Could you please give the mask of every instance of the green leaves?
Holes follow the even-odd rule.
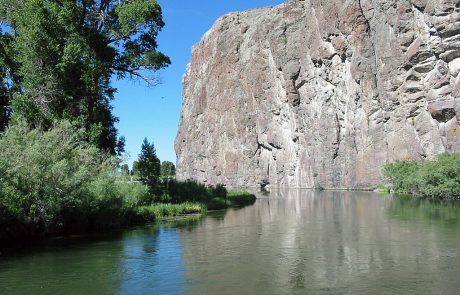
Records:
[[[79,123],[93,135],[95,128],[102,129],[95,141],[103,149],[115,153],[119,145],[115,125],[117,118],[113,116],[110,103],[116,90],[111,85],[111,77],[143,79],[149,86],[158,82],[154,72],[170,64],[169,58],[157,50],[158,45],[156,39],[159,32],[164,25],[161,8],[155,0],[98,0],[93,1],[75,0],[0,0],[0,13],[5,26],[10,28],[10,32],[1,36],[7,36],[11,39],[8,43],[6,38],[2,38],[0,45],[0,57],[11,62],[4,64],[3,75],[15,84],[8,94],[9,99],[0,99],[0,124],[4,116],[9,116],[8,107],[13,106],[14,112],[26,118],[30,125],[50,128],[54,120],[66,119]],[[8,46],[12,50],[2,50]]]
[[[30,129],[24,121],[17,121],[0,139],[0,214],[0,240],[5,235],[37,235],[64,230],[78,224],[85,230],[90,220],[95,225],[109,223],[114,219],[120,222],[126,212],[148,197],[148,188],[140,183],[130,183],[116,177],[117,163],[116,158],[106,156],[95,146],[87,143],[85,139],[85,131],[77,128],[70,123],[65,121],[55,125],[49,130]]]
[[[161,164],[161,177],[164,179],[172,179],[175,177],[176,173],[175,164],[169,161],[163,161]]]
[[[384,172],[385,175],[393,186],[394,191],[398,193],[411,194],[429,197],[438,199],[449,198],[456,198],[460,197],[460,153],[453,153],[451,154],[441,154],[434,161],[417,162],[412,160],[400,161],[385,165]]]
[[[119,24],[118,33],[120,37],[128,37],[142,30],[147,30],[155,36],[164,25],[161,9],[157,2],[152,0],[134,0],[130,1],[124,1],[123,4],[116,6],[115,11]]]

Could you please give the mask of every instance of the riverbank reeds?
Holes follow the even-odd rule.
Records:
[[[154,221],[162,218],[171,217],[194,214],[202,214],[206,212],[206,206],[202,204],[196,203],[186,202],[179,204],[173,204],[169,203],[165,204],[161,203],[145,206],[141,206],[136,209],[136,215],[146,221]]]

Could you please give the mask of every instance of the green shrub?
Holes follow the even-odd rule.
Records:
[[[214,187],[215,186],[211,186],[207,189],[209,189],[209,194],[214,198],[219,198],[226,199],[227,197],[227,191],[224,185],[223,184],[219,184]]]
[[[170,197],[173,203],[179,203],[187,201],[195,202],[208,203],[215,198],[221,198],[225,199],[227,192],[223,185],[211,186],[208,187],[203,184],[199,183],[195,181],[189,180],[181,182],[174,180],[169,180],[166,185],[166,189],[167,193]]]
[[[179,203],[187,201],[196,202],[206,202],[208,199],[208,191],[205,185],[198,183],[195,181],[188,180],[184,182],[180,182],[173,180],[169,180],[167,183],[167,191],[171,198],[173,203]]]
[[[241,206],[245,206],[253,204],[256,200],[256,196],[247,192],[228,192],[227,197],[230,202],[231,202],[232,206],[237,206],[237,207]]]
[[[378,184],[376,191],[383,194],[390,194],[392,189],[390,185],[384,184],[380,184],[379,186]]]
[[[229,202],[227,201],[223,198],[214,198],[210,200],[209,200],[207,204],[208,211],[209,210],[220,210],[225,209],[229,207]]]
[[[394,192],[399,193],[416,195],[438,199],[449,198],[460,198],[460,153],[454,153],[452,154],[441,154],[435,160],[431,161],[418,162],[410,160],[406,161],[398,161],[384,166],[384,174],[393,187]]]
[[[19,121],[3,134],[0,140],[0,217],[0,237],[19,237],[104,227],[124,223],[123,218],[148,196],[146,187],[140,184],[129,184],[123,181],[119,182],[116,175],[117,159],[103,155],[98,148],[87,143],[84,138],[84,131],[74,128],[69,122],[61,122],[48,131],[37,129],[30,130],[26,124]]]

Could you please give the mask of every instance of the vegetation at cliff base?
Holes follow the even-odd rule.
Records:
[[[439,155],[436,159],[429,161],[425,161],[421,162],[410,160],[399,161],[385,165],[384,170],[384,174],[389,183],[389,186],[393,192],[403,194],[410,194],[416,196],[426,197],[436,199],[456,199],[460,198],[460,153],[446,154]]]
[[[229,192],[221,185],[208,187],[193,181],[180,182],[173,180],[159,181],[160,165],[155,155],[150,158],[157,165],[144,164],[156,171],[149,177],[141,178],[145,183],[120,171],[118,157],[102,152],[97,146],[86,141],[84,129],[76,127],[68,121],[61,121],[48,130],[44,130],[30,127],[25,120],[18,120],[0,136],[0,239],[5,239],[89,231],[151,221],[159,218],[189,214],[202,214],[208,209],[222,209],[232,206],[239,206],[244,204]],[[148,176],[151,171],[144,171]]]
[[[257,199],[254,195],[247,192],[227,192],[227,189],[223,185],[209,186],[190,180],[183,182],[179,182],[175,180],[171,180],[166,183],[166,188],[164,198],[173,203],[179,203],[187,201],[193,202],[197,202],[205,204],[209,210],[219,210],[231,207],[239,207],[253,204]]]
[[[256,198],[254,195],[247,192],[228,192],[227,196],[230,202],[235,206],[244,206],[253,204],[256,200]]]

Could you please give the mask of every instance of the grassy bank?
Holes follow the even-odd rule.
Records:
[[[206,213],[207,209],[205,205],[199,203],[195,203],[185,202],[186,203],[176,204],[164,203],[154,204],[146,206],[141,206],[136,209],[136,217],[143,221],[153,221],[164,218],[169,217],[174,217],[193,214],[201,214]]]
[[[385,191],[390,192],[434,199],[460,199],[460,153],[454,153],[450,154],[442,154],[432,161],[417,161],[411,160],[399,161],[385,165],[384,170],[384,174],[387,180],[387,183],[379,187],[381,191]]]

